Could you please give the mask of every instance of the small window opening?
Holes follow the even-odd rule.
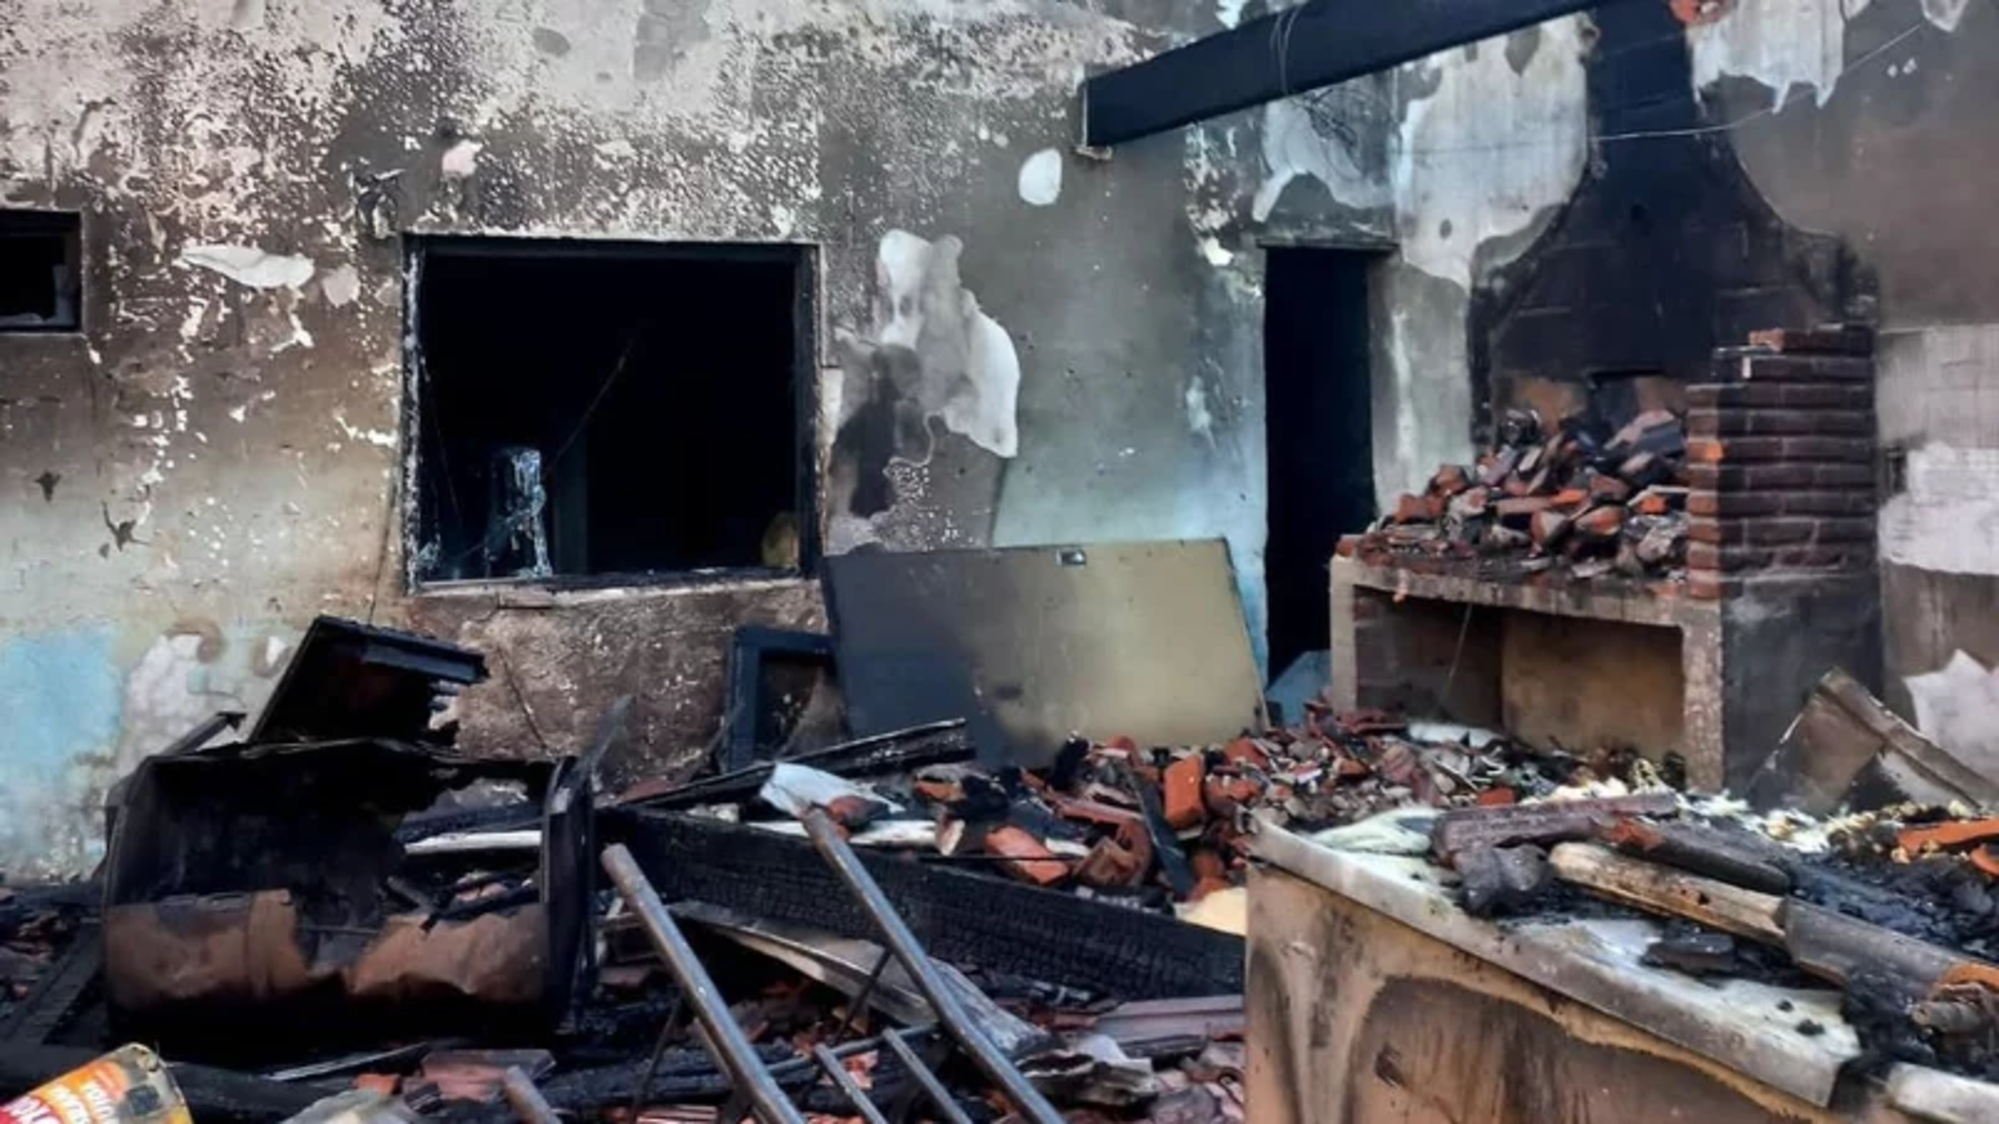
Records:
[[[664,244],[432,236],[411,239],[408,307],[415,457],[412,575],[416,582],[629,577],[740,572],[783,573],[808,571],[814,559],[812,265],[809,247]]]
[[[0,209],[0,333],[73,332],[80,328],[81,221],[77,213]]]

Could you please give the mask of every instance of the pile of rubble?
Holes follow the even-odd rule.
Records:
[[[1762,792],[1767,811],[1728,798],[1690,797],[1657,786],[1613,796],[1443,812],[1430,823],[1425,841],[1431,860],[1454,871],[1462,906],[1474,916],[1571,917],[1579,893],[1600,901],[1593,909],[1624,909],[1668,919],[1662,933],[1644,952],[1642,963],[1706,979],[1745,978],[1786,988],[1839,988],[1838,1012],[1859,1037],[1864,1068],[1909,1062],[1991,1082],[1999,1075],[1999,874],[1999,821],[1972,810],[1989,792],[1936,788],[1946,756],[1835,670],[1817,689],[1800,726],[1812,731],[1813,746],[1780,748],[1778,756],[1805,750],[1820,759],[1817,782],[1803,783],[1794,769],[1791,792]],[[1845,758],[1852,783],[1835,815],[1819,815],[1794,805],[1824,806],[1823,784]],[[1897,777],[1921,778],[1925,797],[1947,797],[1947,804],[1908,799]],[[1800,1036],[1823,1035],[1825,1025],[1801,1012],[1788,1019]],[[1837,742],[1850,740],[1865,753],[1846,752]],[[1906,773],[1897,761],[1927,763]]]
[[[629,699],[609,708],[589,745],[558,761],[475,760],[456,752],[439,701],[486,674],[478,653],[407,634],[324,618],[303,639],[263,715],[239,737],[242,714],[219,715],[145,761],[108,801],[109,855],[91,883],[0,891],[0,1091],[15,1097],[23,1119],[128,1078],[207,1120],[532,1120],[874,1120],[917,1113],[941,1120],[1243,1120],[1241,940],[1164,916],[1042,891],[1089,858],[1092,831],[1156,857],[1115,880],[1123,891],[1211,862],[1164,824],[1163,777],[1132,748],[1076,746],[1059,794],[1051,771],[979,770],[962,720],[866,738],[677,785],[611,807],[594,792],[598,763],[624,739]],[[961,881],[916,882],[860,853],[897,834],[921,836],[938,863],[989,868],[996,893],[969,901]],[[1063,869],[1057,880],[1010,846],[1030,837],[1007,821],[1030,822]],[[756,851],[718,827],[780,844],[771,868],[745,875],[728,864]],[[1286,765],[1292,792],[1318,792],[1297,761],[1333,761],[1330,738]],[[967,906],[1011,930],[948,923]],[[1167,974],[1157,951],[1176,942],[1190,954]],[[1257,784],[1275,786],[1277,768],[1257,749]],[[772,888],[787,879],[809,888],[786,899]],[[691,837],[719,844],[705,855],[684,844]]]
[[[1687,534],[1685,463],[1686,437],[1681,418],[1666,410],[1645,411],[1613,435],[1601,435],[1580,418],[1566,419],[1550,432],[1532,410],[1511,410],[1502,421],[1501,443],[1471,466],[1441,466],[1422,495],[1403,494],[1394,509],[1365,534],[1342,544],[1342,551],[1371,562],[1479,559],[1481,577],[1522,576],[1554,571],[1583,581],[1613,573],[1632,579],[1675,578],[1683,572]]]
[[[1047,768],[990,771],[971,763],[928,764],[898,776],[858,782],[796,763],[777,763],[751,799],[702,806],[699,813],[773,832],[797,834],[799,820],[813,807],[831,816],[863,850],[900,852],[918,861],[961,864],[974,871],[1224,926],[1240,922],[1239,912],[1190,908],[1240,885],[1257,821],[1309,832],[1344,825],[1392,808],[1510,804],[1576,785],[1615,783],[1650,768],[1634,754],[1602,752],[1589,759],[1535,750],[1488,731],[1435,723],[1414,723],[1380,712],[1337,715],[1314,703],[1302,725],[1206,747],[1143,748],[1127,737],[1096,743],[1072,740]]]

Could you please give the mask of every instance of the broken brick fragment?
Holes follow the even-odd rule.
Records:
[[[1630,496],[1633,490],[1628,483],[1616,476],[1604,474],[1595,476],[1590,482],[1589,493],[1594,500],[1610,503],[1624,503]]]
[[[1400,524],[1434,522],[1439,512],[1435,497],[1405,493],[1398,498],[1392,517],[1392,522]]]
[[[1239,737],[1223,748],[1222,755],[1229,762],[1238,766],[1246,764],[1261,770],[1269,769],[1269,756],[1250,737]]]
[[[1493,505],[1502,525],[1517,530],[1524,530],[1530,525],[1533,515],[1550,507],[1553,500],[1544,496],[1508,496]]]
[[[1177,831],[1194,827],[1200,824],[1205,816],[1203,784],[1205,777],[1205,763],[1203,755],[1195,752],[1177,760],[1165,770],[1162,784],[1163,792],[1164,817],[1169,827]]]
[[[1623,526],[1625,509],[1615,506],[1604,506],[1593,509],[1578,516],[1572,521],[1575,533],[1597,541],[1607,541],[1617,536]]]
[[[1463,491],[1470,486],[1470,476],[1463,466],[1455,464],[1445,464],[1440,466],[1431,479],[1430,488],[1434,493],[1445,496],[1451,496]]]
[[[1137,885],[1142,881],[1148,864],[1130,849],[1110,837],[1098,841],[1075,870],[1077,879],[1087,885],[1103,888],[1126,887]]]
[[[919,780],[912,786],[917,795],[931,802],[950,804],[960,802],[964,798],[963,786],[957,781]]]
[[[1068,865],[1051,851],[1038,839],[1024,829],[1010,825],[993,828],[987,834],[984,842],[985,852],[1008,859],[1002,866],[1018,878],[1045,887],[1061,882],[1068,874]]]
[[[1579,507],[1587,503],[1590,498],[1590,494],[1587,490],[1572,487],[1559,490],[1552,498],[1552,506],[1559,508],[1568,508]]]
[[[1964,821],[1957,821],[1903,828],[1897,835],[1897,845],[1913,857],[1929,849],[1950,850],[1999,839],[1999,818]]]
[[[1530,522],[1530,536],[1536,546],[1547,549],[1557,545],[1569,529],[1571,520],[1566,516],[1552,509],[1535,512]]]

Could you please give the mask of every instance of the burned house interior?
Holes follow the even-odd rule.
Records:
[[[1999,6],[1967,0],[1455,0],[1451,3],[712,0],[676,6],[16,3],[0,31],[0,474],[11,488],[0,609],[0,1124],[1181,1124],[1999,1121],[1999,235],[1987,212],[1999,180]]]

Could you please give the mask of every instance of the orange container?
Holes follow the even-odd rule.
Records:
[[[127,1045],[57,1078],[12,1101],[0,1105],[0,1124],[193,1124],[187,1103],[162,1059],[142,1045]]]

